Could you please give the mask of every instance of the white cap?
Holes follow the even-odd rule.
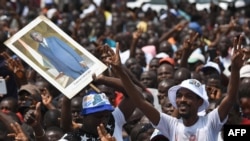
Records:
[[[215,68],[213,69],[217,70],[218,73],[221,74],[221,71],[219,65],[217,63],[210,61],[208,62],[203,66],[202,71],[203,71],[207,68]]]
[[[250,65],[248,64],[243,66],[242,66],[240,70],[240,78],[250,77]]]
[[[189,56],[188,61],[188,63],[194,63],[198,61],[200,61],[204,63],[205,63],[205,59],[204,55],[203,55],[199,53],[195,53],[197,52],[193,53]]]
[[[163,52],[161,52],[155,55],[157,56],[154,57],[158,58],[162,58],[169,57],[169,55]]]
[[[177,108],[176,101],[176,95],[177,91],[181,88],[185,88],[193,92],[197,95],[203,99],[203,104],[199,107],[198,112],[200,112],[206,109],[209,105],[207,93],[205,87],[205,85],[202,85],[198,80],[194,79],[189,79],[182,81],[182,83],[178,85],[171,87],[168,91],[168,97],[172,105],[176,108]]]

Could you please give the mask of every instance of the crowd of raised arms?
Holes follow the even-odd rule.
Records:
[[[195,3],[189,3],[185,0],[174,3],[170,0],[166,0],[167,9],[162,9],[158,11],[153,10],[144,3],[140,7],[132,8],[126,7],[127,0],[0,0],[0,79],[6,82],[6,93],[0,93],[0,141],[193,141],[224,141],[223,126],[228,125],[250,125],[250,9],[248,5],[238,8],[231,5],[224,9],[211,2],[209,9],[197,10]],[[45,16],[94,56],[108,67],[100,76],[92,72],[93,81],[70,99],[4,44],[3,43],[40,15]],[[66,74],[61,74],[54,78],[67,77],[71,80],[76,79]],[[86,67],[82,61],[80,67]],[[57,54],[58,58],[66,59]]]

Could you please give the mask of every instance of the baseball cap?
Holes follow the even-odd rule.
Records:
[[[169,57],[165,57],[161,59],[160,58],[159,64],[161,64],[165,62],[173,66],[175,65],[175,63],[174,59],[173,59]]]
[[[98,112],[105,111],[113,111],[114,109],[113,107],[110,103],[108,98],[105,93],[98,93],[94,91],[89,91],[83,98],[82,104],[82,108],[81,115],[86,115]]]
[[[217,63],[210,61],[206,63],[201,70],[204,72],[208,69],[210,68],[215,69],[220,75],[221,73],[221,71],[219,65]]]
[[[247,64],[247,65],[242,66],[240,70],[240,78],[250,77],[250,65]]]
[[[202,34],[202,30],[200,25],[196,22],[190,22],[188,25],[189,28],[194,31],[200,33],[198,34]]]
[[[181,88],[185,88],[193,92],[201,98],[203,99],[203,104],[199,107],[198,112],[200,112],[206,109],[209,105],[207,93],[205,87],[205,85],[202,85],[198,80],[194,79],[189,79],[182,81],[182,83],[178,85],[171,87],[168,92],[168,96],[171,103],[175,108],[177,108],[176,101],[176,95],[177,91]]]
[[[193,53],[193,55],[192,53],[188,59],[188,63],[197,63],[195,62],[200,61],[204,63],[205,63],[205,59],[204,55],[203,55],[199,53]]]
[[[22,85],[19,90],[18,95],[20,95],[24,93],[25,92],[30,93],[28,94],[32,94],[31,95],[35,100],[40,101],[41,100],[40,96],[41,92],[37,86],[32,84],[24,84],[26,85]]]

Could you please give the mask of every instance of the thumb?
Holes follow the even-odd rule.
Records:
[[[40,112],[41,106],[41,102],[38,102],[36,105],[36,106],[35,110],[36,114],[40,114],[41,110]]]

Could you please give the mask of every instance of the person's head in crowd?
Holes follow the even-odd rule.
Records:
[[[204,83],[203,76],[200,72],[191,72],[191,78],[194,79],[195,79],[201,82],[202,83]]]
[[[240,87],[239,88],[239,95],[238,97],[240,106],[243,116],[249,119],[250,119],[250,82],[244,82],[246,83],[241,83]]]
[[[0,101],[0,110],[4,112],[10,112],[8,111],[15,113],[18,111],[18,103],[17,99],[16,99],[12,97],[7,97],[3,99]]]
[[[159,67],[159,58],[154,57],[150,60],[149,65],[148,71],[149,70],[151,70],[157,72],[157,68]]]
[[[125,65],[129,70],[133,75],[134,73],[134,75],[139,81],[141,73],[143,72],[143,68],[139,62],[134,58],[129,58],[125,61]]]
[[[229,51],[231,44],[232,46],[232,40],[231,39],[226,37],[227,36],[222,36],[219,43],[217,49],[218,47],[219,55],[224,58],[228,56],[230,52],[230,49]]]
[[[192,53],[189,57],[187,63],[188,61],[188,70],[189,68],[191,72],[196,71],[200,68],[199,67],[205,64],[205,56],[203,54],[197,53]]]
[[[213,75],[217,75],[219,78],[221,74],[221,70],[218,64],[214,62],[210,61],[208,62],[203,66],[201,70],[206,78],[210,78],[208,77],[213,74]]]
[[[48,137],[48,141],[58,141],[64,134],[64,132],[60,127],[54,126],[47,128],[45,132],[46,136]]]
[[[152,71],[148,70],[150,71],[146,71],[142,72],[141,76],[140,77],[140,81],[145,87],[150,88],[156,88],[157,86],[157,76],[156,72],[151,70]]]
[[[124,130],[130,135],[132,130],[135,126],[136,124],[140,122],[141,118],[145,115],[137,108],[136,108],[133,113],[128,119],[124,126]]]
[[[131,134],[131,141],[146,141],[150,140],[151,134],[153,133],[154,129],[151,123],[139,123],[132,129]]]
[[[163,52],[169,55],[169,57],[173,57],[173,53],[174,53],[172,46],[168,41],[164,41],[160,43],[159,48],[157,51],[159,51],[157,53]]]
[[[171,87],[168,92],[168,97],[171,103],[174,107],[178,109],[179,115],[181,117],[184,119],[188,119],[191,118],[192,115],[197,115],[197,113],[206,110],[209,105],[207,93],[206,93],[204,85],[201,84],[198,80],[192,79],[186,79],[188,80],[184,80],[181,84]]]
[[[243,79],[242,78],[241,83],[250,83],[250,77],[248,77]]]
[[[148,91],[143,91],[142,94],[145,99],[151,104],[153,105],[154,101],[154,97],[153,97],[152,93],[151,93]]]
[[[202,30],[200,24],[197,22],[190,22],[188,25],[188,26],[190,30],[189,32],[192,33],[190,32],[195,32],[200,34],[201,36],[202,34]]]
[[[8,136],[8,134],[12,132],[8,126],[10,125],[5,125],[10,123],[3,121],[5,120],[0,120],[0,140],[3,141],[13,141],[13,138]],[[12,122],[16,122],[20,124],[21,124],[21,122],[16,114],[12,112],[4,112],[6,113],[2,113],[6,115],[6,118],[10,118],[9,119],[14,121]]]
[[[166,97],[162,100],[161,105],[161,111],[166,114],[171,115],[172,115],[175,109],[171,103],[168,97]]]
[[[146,64],[146,59],[144,51],[140,48],[136,48],[135,53],[135,57],[137,61],[138,59],[139,64],[144,67],[146,67],[147,63]]]
[[[173,78],[174,73],[174,69],[172,65],[165,63],[164,63],[160,65],[157,70],[157,81],[158,83],[162,81],[164,79],[168,79]]]
[[[168,98],[168,92],[169,88],[170,88],[175,85],[176,85],[176,83],[174,79],[165,79],[163,80],[159,83],[157,88],[158,90],[158,95],[157,93],[159,104],[164,103],[162,102],[166,99],[164,98]]]
[[[152,21],[148,21],[147,24],[147,30],[151,30],[155,31],[156,29],[156,24]]]
[[[147,32],[143,32],[138,40],[137,45],[138,48],[141,48],[147,45],[147,41],[149,40],[149,36]]]
[[[114,11],[116,12],[112,12],[112,24],[111,29],[113,34],[115,34],[121,32],[122,32],[123,28],[123,21],[121,19],[121,13]]]
[[[59,119],[61,116],[61,112],[57,109],[50,109],[52,110],[47,110],[44,115],[43,122],[44,127],[46,130],[51,127],[60,127],[60,123]]]
[[[71,22],[70,15],[66,13],[62,13],[61,15],[60,13],[60,22],[57,24],[59,28],[61,28],[64,32],[70,36],[72,36],[73,30],[71,24]],[[57,19],[58,22],[58,15],[54,18]]]
[[[136,31],[136,23],[132,21],[128,21],[126,24],[125,28],[128,33],[134,33],[132,32]],[[129,15],[131,14],[126,14]]]
[[[147,33],[148,33],[150,37],[149,40],[153,38],[158,39],[157,35],[158,37],[158,35],[156,31],[157,31],[156,24],[152,21],[148,21],[147,24]],[[152,41],[148,41],[148,45],[149,43],[150,42]]]
[[[23,115],[26,111],[27,110],[31,108],[35,108],[35,106],[37,102],[41,102],[42,101],[41,94],[39,89],[36,85],[32,84],[25,84],[24,86],[23,84],[19,90],[18,95],[18,101],[19,113],[20,111]]]
[[[190,79],[191,77],[191,71],[189,69],[182,67],[180,69],[179,67],[176,71],[175,69],[174,77],[174,81],[175,80],[177,84],[179,84],[183,81],[187,79]]]
[[[53,103],[55,103],[55,106],[60,112],[62,107],[63,102],[63,98],[64,96],[65,95],[61,94],[59,95],[53,99]]]
[[[96,24],[95,22],[94,31],[95,31],[94,34],[96,37],[100,37],[102,34],[103,36],[103,34],[105,30],[105,24],[104,26],[102,22],[97,22]]]
[[[115,106],[115,97],[116,99],[115,89],[113,87],[109,87],[109,86],[103,84],[99,84],[98,86],[97,84],[97,88],[102,92],[106,94],[106,95],[109,99],[110,103],[114,106]]]
[[[166,57],[162,57],[159,61],[159,65],[165,64],[169,64],[170,65],[174,68],[175,67],[175,63],[174,59],[168,56],[164,56]],[[163,52],[163,54],[164,54],[164,53]],[[159,55],[159,54],[158,53],[158,55]]]
[[[82,121],[82,116],[80,116],[80,115],[82,108],[82,97],[77,95],[78,96],[73,97],[71,100],[71,109],[72,121],[76,122],[77,123],[81,123]]]
[[[78,40],[80,40],[80,37],[83,37],[81,38],[85,37],[85,38],[89,36],[91,31],[91,27],[89,26],[90,25],[85,22],[81,22],[77,31],[76,32]]]
[[[222,89],[223,91],[222,87],[221,80],[218,76],[219,75],[213,74],[211,75],[210,76],[210,77],[205,80],[206,88],[209,99],[211,100],[215,99],[214,100],[218,99],[217,100],[221,98],[222,94]]]
[[[162,113],[163,112],[167,114],[171,115],[174,109],[168,98],[168,91],[172,86],[176,85],[176,83],[174,79],[165,79],[161,81],[158,85],[158,92],[157,97],[158,95],[158,101],[161,106]]]
[[[156,49],[156,52],[159,53],[158,48],[160,44],[159,41],[159,37],[155,36],[151,37],[150,37],[147,43],[149,45],[154,45]]]
[[[87,49],[89,52],[91,52],[92,54],[95,55],[95,53],[93,52],[94,50],[93,48],[89,48],[90,45],[91,47],[93,46],[94,48],[95,46],[93,46],[93,44],[91,44],[90,40],[87,37],[83,37],[81,39],[79,39],[79,43],[80,43],[80,45],[82,45],[83,47],[84,48]],[[92,45],[92,46],[91,45]]]
[[[97,130],[97,126],[98,126],[102,123],[104,126],[105,127],[108,123],[111,113],[114,109],[112,105],[110,103],[107,96],[103,93],[97,93],[94,91],[90,91],[83,97],[82,102],[82,108],[81,115],[83,116],[83,120],[82,125],[83,123],[82,130],[84,131],[92,134],[96,136],[98,136]]]
[[[132,33],[126,33],[120,32],[122,33],[117,33],[115,37],[114,38],[114,39],[117,43],[118,41],[120,46],[120,51],[123,52],[129,49],[131,41],[132,41]]]

